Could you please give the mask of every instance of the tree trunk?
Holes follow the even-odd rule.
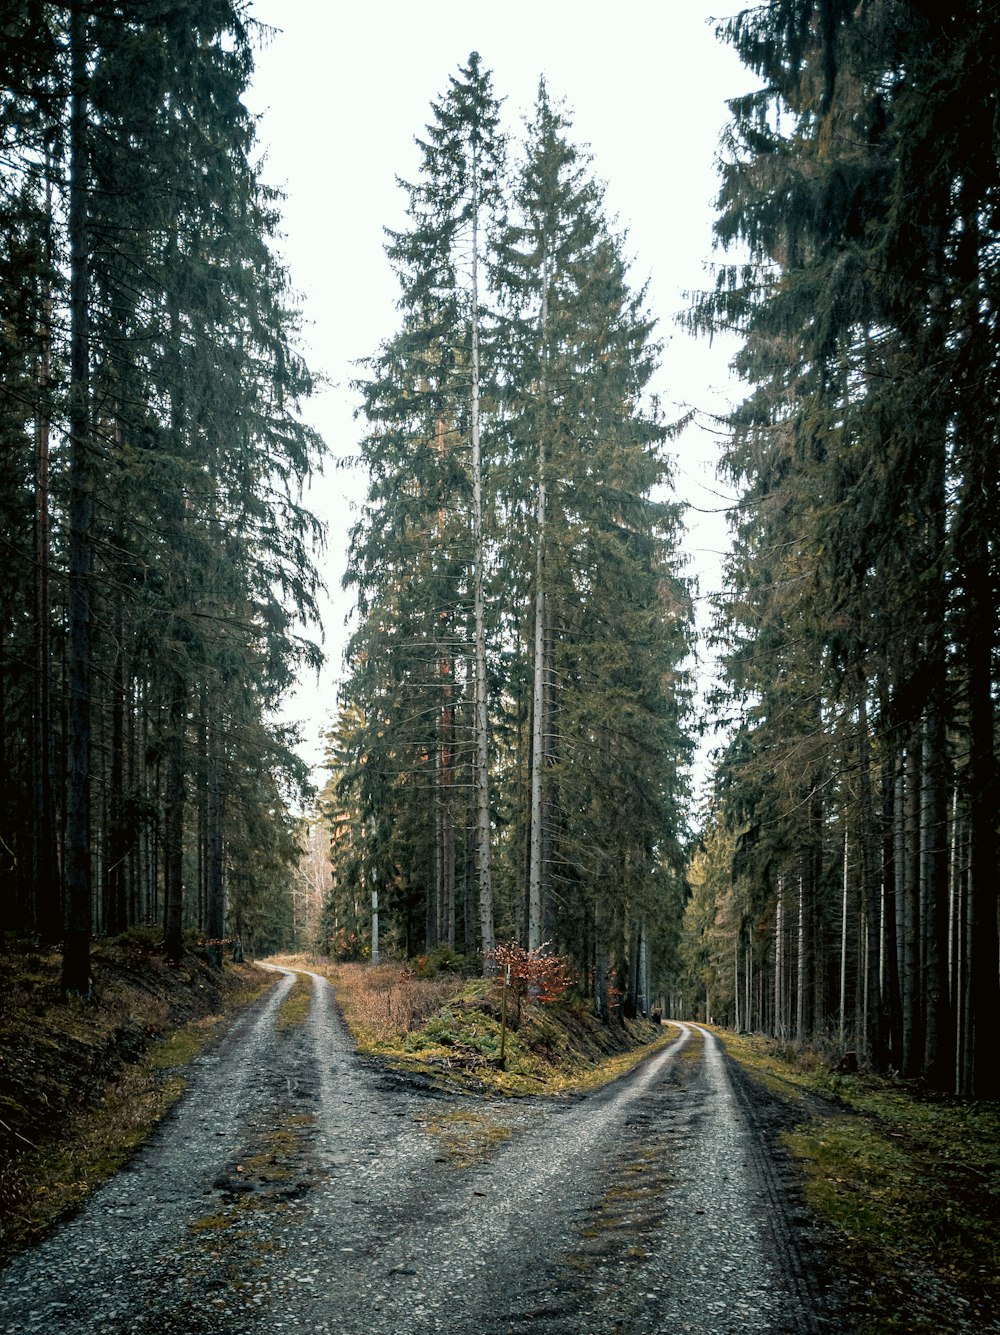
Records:
[[[183,884],[185,793],[185,769],[184,764],[186,717],[186,688],[182,677],[174,675],[172,679],[172,696],[168,707],[169,729],[167,744],[164,795],[164,943],[167,959],[173,963],[179,963],[183,949]]]
[[[847,952],[848,932],[849,864],[849,838],[845,828],[843,840],[842,877],[842,902],[840,948],[839,1026],[839,1036],[842,1046],[845,1040],[846,1028]]]
[[[68,672],[66,842],[65,866],[66,888],[62,991],[82,995],[90,991],[89,948],[92,910],[91,861],[91,786],[92,600],[94,485],[94,466],[90,440],[88,156],[87,131],[88,106],[87,19],[81,6],[71,7],[69,35],[71,73],[69,221],[70,269],[70,369],[69,402],[70,448],[69,489]]]
[[[34,781],[34,831],[32,909],[33,925],[43,943],[51,946],[59,940],[63,922],[53,787],[53,745],[51,716],[50,569],[50,445],[49,390],[51,374],[52,298],[47,289],[42,301],[38,382],[38,407],[36,412],[35,565],[35,723],[33,743]],[[51,164],[47,161],[46,184],[46,263],[51,262]]]
[[[804,891],[804,878],[801,871],[798,878],[798,945],[797,968],[796,1017],[796,1040],[800,1043],[805,1041],[806,1010],[806,937]]]
[[[971,1005],[972,1093],[976,1098],[1000,1099],[1000,1067],[993,1038],[1000,1009],[1000,984],[998,980],[998,907],[996,806],[998,777],[994,746],[995,718],[991,681],[995,614],[990,589],[987,544],[983,541],[982,550],[971,554],[966,579],[968,632],[966,649],[969,697],[969,751],[968,776],[970,836],[970,947],[969,974]]]
[[[603,923],[603,911],[599,898],[595,903],[593,912],[594,930],[594,956],[595,962],[594,985],[594,999],[595,1011],[606,1023],[609,1019],[608,994],[609,986],[607,944]]]
[[[920,844],[919,821],[920,761],[915,738],[911,737],[907,749],[903,770],[902,812],[903,816],[902,863],[903,879],[901,933],[903,1024],[903,1075],[911,1079],[920,1073],[922,1048],[921,1027],[922,992],[920,985]]]
[[[208,725],[207,756],[208,763],[206,841],[206,934],[209,940],[209,960],[213,967],[221,969],[223,965],[225,926],[225,891],[223,853],[224,849],[223,826],[224,815],[223,796],[223,740],[220,720],[210,720]]]
[[[539,432],[537,452],[535,563],[534,658],[532,717],[529,884],[527,935],[527,949],[537,949],[542,943],[544,904],[543,873],[543,772],[545,764],[547,714],[545,549],[546,539],[546,433],[543,425]],[[541,325],[542,358],[545,359],[548,319],[548,253],[543,258]],[[543,370],[539,390],[542,423],[546,422],[546,378]]]
[[[924,950],[923,984],[924,994],[924,1039],[923,1076],[934,1088],[945,1091],[952,1090],[954,1071],[954,1028],[946,975],[949,910],[948,886],[947,795],[945,768],[945,729],[940,696],[935,692],[929,705],[923,728],[923,754],[921,800],[921,867]]]
[[[474,548],[474,613],[475,659],[474,665],[475,709],[474,729],[476,761],[475,772],[480,929],[481,945],[484,957],[484,973],[490,975],[495,972],[495,962],[491,957],[495,946],[493,906],[486,663],[484,581],[485,542],[483,510],[480,423],[478,275],[478,194],[472,205],[471,301],[471,348],[472,360],[471,417]],[[475,180],[478,172],[478,152],[474,150],[473,175]]]
[[[784,968],[784,948],[783,944],[784,922],[784,877],[779,875],[777,883],[775,921],[774,1007],[773,1030],[776,1037],[783,1040],[786,1036],[785,1011],[785,998],[783,974]]]
[[[858,723],[859,729],[859,766],[861,875],[865,932],[864,971],[862,982],[865,1042],[869,1059],[878,1071],[885,1071],[887,1064],[886,1036],[883,1011],[882,957],[882,933],[884,889],[871,775],[871,751],[865,685],[862,679],[859,697]]]
[[[119,600],[115,610],[114,632],[117,645],[112,676],[112,721],[110,755],[108,830],[108,853],[104,879],[104,931],[111,936],[122,932],[127,924],[126,881],[126,864],[129,847],[129,836],[126,821],[125,776],[125,746],[126,678],[123,617]]]

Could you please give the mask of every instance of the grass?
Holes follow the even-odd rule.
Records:
[[[284,1033],[304,1025],[310,1014],[312,990],[312,980],[304,974],[297,974],[289,994],[282,1003],[276,1018],[276,1028],[279,1033]]]
[[[1000,1310],[1000,1106],[930,1094],[921,1088],[863,1074],[848,1077],[766,1040],[723,1035],[727,1051],[801,1113],[801,1122],[784,1136],[787,1145],[803,1167],[808,1201],[840,1235],[848,1260],[867,1283],[866,1332],[969,1329],[955,1324],[959,1313],[974,1321]],[[829,1102],[823,1110],[810,1111],[808,1096],[816,1093]]]
[[[511,1137],[512,1129],[482,1114],[469,1109],[461,1109],[427,1116],[419,1115],[417,1119],[425,1131],[436,1137],[447,1160],[460,1168],[468,1168],[487,1159],[491,1153]]]
[[[418,979],[402,964],[373,965],[314,963],[310,966],[325,974],[334,985],[342,1013],[360,1050],[402,1069],[431,1074],[437,1082],[453,1087],[513,1095],[533,1094],[564,1095],[591,1090],[621,1076],[674,1035],[670,1027],[659,1029],[643,1020],[605,1026],[582,1000],[566,998],[549,1005],[524,1002],[519,1011],[512,1002],[505,1042],[505,1062],[500,1065],[501,1015],[499,984],[492,980],[440,976],[430,979]]]
[[[90,1192],[126,1162],[184,1090],[183,1068],[214,1038],[231,1010],[252,1000],[274,982],[271,976],[250,966],[230,967],[221,978],[195,955],[186,956],[179,968],[167,967],[151,934],[132,932],[117,941],[97,941],[93,947],[94,1000],[62,999],[59,990],[59,956],[31,950],[10,950],[0,958],[0,968],[8,984],[0,1003],[0,1259],[35,1241],[56,1221],[79,1207]]]

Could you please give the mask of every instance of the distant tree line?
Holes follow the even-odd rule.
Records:
[[[333,891],[325,920],[330,937],[360,949],[368,939],[371,892],[379,893],[383,943],[409,954],[440,948],[473,957],[511,939],[573,955],[579,980],[602,1010],[646,1009],[672,958],[682,902],[689,682],[683,665],[691,644],[691,599],[678,550],[679,512],[670,488],[669,429],[648,390],[660,351],[642,291],[631,287],[621,238],[610,227],[588,160],[569,140],[569,120],[541,84],[533,117],[513,163],[488,72],[475,52],[431,109],[404,228],[390,234],[386,251],[400,282],[400,326],[368,361],[362,381],[360,460],[370,475],[368,495],[354,528],[345,585],[355,594],[357,615],[338,718],[330,737]]]
[[[732,729],[718,764],[716,817],[695,860],[686,945],[689,994],[727,1022],[807,1041],[831,1035],[857,1047],[873,1066],[981,1097],[1000,1094],[994,1031],[998,1016],[997,661],[1000,350],[1000,195],[996,5],[975,0],[947,5],[891,0],[774,0],[729,20],[720,30],[760,80],[760,90],[734,102],[724,149],[717,235],[733,256],[690,314],[694,328],[738,330],[744,342],[736,364],[750,391],[732,417],[722,466],[740,494],[716,628],[727,677],[718,702]]]
[[[300,503],[301,487],[322,446],[297,416],[311,377],[295,350],[296,316],[285,275],[272,250],[278,203],[257,174],[253,120],[241,101],[252,70],[252,31],[243,0],[53,4],[24,0],[6,6],[0,45],[0,486],[5,575],[0,588],[0,912],[3,928],[64,945],[64,986],[87,990],[89,935],[159,924],[170,956],[179,956],[184,927],[197,927],[215,945],[243,930],[267,941],[296,850],[286,799],[305,779],[288,734],[273,723],[275,707],[299,666],[317,653],[296,628],[314,614],[317,578],[310,559],[318,524]]]

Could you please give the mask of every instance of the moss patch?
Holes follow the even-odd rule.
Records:
[[[500,1146],[510,1139],[512,1129],[493,1118],[469,1109],[460,1109],[445,1113],[426,1116],[418,1115],[416,1119],[425,1131],[437,1138],[448,1161],[462,1169],[484,1161]]]
[[[279,1009],[276,1019],[276,1028],[279,1033],[286,1032],[303,1026],[307,1020],[311,1009],[312,987],[312,980],[307,974],[296,974],[292,988]]]

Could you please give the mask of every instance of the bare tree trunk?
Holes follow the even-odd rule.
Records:
[[[779,875],[777,885],[775,924],[774,1006],[773,1031],[776,1037],[784,1039],[786,1035],[784,1012],[785,1002],[783,981],[784,959],[783,941],[784,925],[784,877]]]
[[[546,434],[544,427],[539,431],[537,452],[534,641],[534,671],[532,713],[529,882],[527,940],[528,949],[536,949],[542,942],[544,903],[543,876],[543,771],[545,763],[547,713],[545,549],[546,539]],[[545,359],[548,318],[549,257],[546,249],[543,261],[541,325],[542,355]],[[542,422],[546,421],[546,381],[543,369],[539,392],[542,408]]]
[[[950,1090],[953,1081],[954,1051],[953,1021],[947,984],[948,892],[947,792],[945,773],[945,729],[940,696],[936,691],[932,696],[924,723],[921,801],[921,867],[924,950],[923,987],[925,1003],[923,1074],[935,1089]]]
[[[224,850],[223,761],[223,742],[221,721],[217,719],[209,722],[208,745],[208,758],[206,853],[206,933],[210,942],[209,959],[214,968],[221,969],[223,964],[223,939],[225,935],[225,889],[223,855]]]
[[[603,922],[603,911],[599,897],[595,903],[593,912],[594,928],[594,949],[595,967],[594,996],[595,1010],[607,1023],[609,1019],[608,1006],[608,970],[607,945]]]
[[[900,1071],[902,1064],[902,1015],[898,921],[901,882],[899,869],[900,823],[897,814],[897,795],[899,791],[899,761],[888,755],[881,764],[881,775],[883,923],[885,972],[882,982],[882,996],[887,1018],[886,1031],[887,1063]]]
[[[868,1057],[879,1071],[884,1071],[888,1063],[886,1032],[883,1009],[882,951],[882,935],[884,896],[885,889],[878,843],[871,770],[871,751],[865,685],[862,680],[859,696],[859,780],[861,836],[860,843],[865,945],[862,984],[864,1022],[863,1031]]]
[[[180,674],[171,674],[172,697],[168,706],[168,732],[164,789],[164,945],[167,959],[175,964],[180,961],[183,948],[183,875],[185,806],[186,802],[184,761],[187,706],[185,682]]]
[[[967,596],[966,614],[969,709],[969,758],[968,767],[970,862],[970,939],[969,978],[971,1010],[972,1092],[977,1098],[1000,1099],[1000,1064],[996,1059],[995,1043],[991,1040],[1000,1010],[1000,983],[998,979],[998,915],[996,802],[998,777],[995,750],[995,713],[992,676],[996,615],[991,590],[989,545],[981,521],[967,540],[965,585]],[[985,477],[980,489],[983,496],[996,496]]]
[[[474,595],[475,659],[474,665],[475,713],[474,729],[476,760],[475,772],[480,928],[485,974],[495,973],[495,962],[490,958],[495,946],[492,878],[486,659],[485,636],[484,569],[485,552],[480,425],[478,270],[478,196],[472,203],[471,305],[471,343],[472,361],[471,416],[474,546]],[[474,187],[478,192],[478,149],[474,149],[473,169]]]
[[[51,714],[50,559],[50,443],[49,396],[51,373],[52,297],[47,289],[42,302],[36,421],[35,550],[35,723],[33,755],[34,767],[34,832],[32,906],[33,926],[45,944],[58,942],[63,922],[53,787],[53,747]],[[51,264],[51,223],[52,203],[51,162],[46,158],[46,263]]]
[[[806,934],[804,904],[804,879],[801,871],[798,878],[798,946],[797,969],[796,1022],[796,1040],[801,1043],[805,1040],[806,974]]]
[[[92,910],[91,817],[92,576],[93,562],[94,469],[90,438],[88,156],[87,131],[88,108],[87,19],[82,6],[71,7],[69,35],[71,73],[69,242],[70,246],[70,404],[68,678],[66,840],[65,868],[66,886],[62,988],[66,993],[87,994],[90,988],[89,949]]]
[[[839,1036],[841,1044],[844,1044],[846,1028],[846,1005],[848,918],[849,873],[849,838],[845,828],[843,842],[842,879],[842,898],[840,964],[839,1015]]]
[[[920,920],[919,755],[914,738],[910,738],[903,773],[903,837],[901,858],[903,877],[901,949],[902,964],[903,1038],[903,1075],[912,1078],[920,1073],[922,1048],[921,1031],[920,945],[921,941]]]
[[[125,929],[127,916],[126,893],[126,861],[128,853],[128,831],[126,827],[125,796],[125,744],[126,677],[123,616],[119,600],[114,612],[114,629],[116,648],[112,679],[112,720],[108,803],[108,855],[104,878],[104,931],[115,936]]]
[[[741,1013],[741,987],[740,954],[740,931],[738,925],[734,931],[733,983],[734,991],[734,1028],[737,1033],[742,1032]]]

